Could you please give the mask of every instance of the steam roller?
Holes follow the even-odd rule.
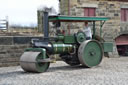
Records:
[[[48,16],[48,12],[46,11],[44,11],[43,18],[43,25],[44,37],[41,39],[32,39],[31,42],[31,48],[27,48],[20,58],[20,65],[23,70],[27,72],[35,72],[39,73],[47,71],[47,70],[49,67],[50,63],[54,62],[56,60],[52,56],[57,54],[59,58],[70,66],[81,65],[85,67],[91,67],[99,65],[101,63],[104,52],[108,52],[112,49],[108,49],[107,47],[112,48],[108,46],[112,45],[109,43],[102,42],[98,41],[95,37],[95,21],[105,21],[109,19],[108,18],[88,17],[80,17],[62,16]],[[53,37],[49,37],[49,25],[47,24],[50,22],[48,21],[56,23],[55,22],[59,23],[55,25],[59,25],[61,24],[59,22],[84,22],[86,21],[93,22],[93,39],[89,40],[86,39],[86,35],[84,32],[80,31],[76,33],[70,34],[57,33],[57,35]],[[105,23],[103,22],[100,26],[101,26]]]
[[[57,54],[59,54],[59,57],[66,63],[72,66],[77,65],[82,65],[86,67],[92,67],[97,65],[101,62],[103,54],[103,50],[100,43],[98,41],[94,40],[86,40],[85,34],[82,32],[78,32],[77,34],[71,35],[59,35],[53,39],[55,39],[55,40],[47,42],[45,41],[33,41],[32,46],[34,47],[32,48],[27,48],[23,54],[20,59],[20,64],[23,70],[29,72],[44,72],[48,69],[51,62],[54,62],[54,59],[50,58],[50,55]]]

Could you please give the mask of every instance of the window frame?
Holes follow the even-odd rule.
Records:
[[[121,17],[121,22],[128,22],[128,8],[121,8],[121,16],[120,19]]]
[[[84,7],[84,16],[87,16],[87,17],[93,17],[96,16],[96,8],[95,7]],[[93,13],[92,15],[91,13]],[[93,10],[93,11],[92,11]],[[91,12],[92,11],[92,12]],[[87,13],[86,13],[87,12]]]

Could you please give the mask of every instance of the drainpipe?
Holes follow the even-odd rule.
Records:
[[[68,15],[70,15],[70,0],[68,0]]]
[[[68,16],[70,16],[70,0],[68,0]],[[68,23],[68,33],[70,36],[70,25]]]

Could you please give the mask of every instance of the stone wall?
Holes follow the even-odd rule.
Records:
[[[128,22],[121,22],[120,25],[120,31],[118,35],[118,36],[124,34],[128,34]],[[124,2],[120,3],[120,8],[128,8],[128,2],[126,3],[127,2],[123,3]]]
[[[43,33],[43,19],[42,14],[43,16],[43,11],[39,10],[37,11],[38,23],[38,32]]]
[[[118,36],[121,34],[125,34],[128,33],[128,31],[127,26],[128,26],[127,22],[122,22],[121,20],[121,16],[120,11],[121,13],[121,8],[128,8],[128,2],[119,1],[113,0],[109,1],[111,0],[61,0],[60,3],[60,11],[62,15],[66,15],[70,14],[72,17],[72,15],[75,16],[84,16],[84,8],[87,7],[92,7],[96,8],[96,16],[104,17],[108,17],[111,19],[107,21],[103,27],[103,33],[102,37],[107,41],[112,41]],[[76,27],[76,29],[81,29],[82,25],[80,24],[75,24],[79,26]],[[70,6],[68,6],[68,1],[70,4]],[[98,35],[100,34],[98,33],[97,33]],[[71,13],[68,13],[69,12]],[[72,31],[72,28],[71,29]]]
[[[35,37],[29,36],[31,37],[21,36],[15,36],[17,37],[13,36],[5,36],[7,37],[3,36],[0,36],[0,67],[3,66],[12,66],[19,65],[19,59],[22,54],[24,51],[24,49],[30,47],[30,45],[29,44],[32,38],[37,38],[41,39],[41,37]]]
[[[19,59],[21,55],[24,51],[24,49],[28,47],[28,45],[0,45],[0,67],[3,66],[12,66],[19,65]]]
[[[87,7],[92,7],[96,8],[96,16],[104,17],[108,17],[111,19],[109,20],[105,23],[105,24],[103,28],[103,33],[102,37],[107,41],[113,41],[118,34],[120,30],[120,3],[118,2],[112,1],[108,1],[102,0],[104,1],[90,0],[70,0],[70,9],[69,7],[70,11],[70,15],[77,16],[84,16],[84,8]],[[68,6],[64,7],[66,5],[62,4],[64,5],[61,4],[65,1],[62,1],[60,4],[63,6],[60,8],[68,9]],[[67,10],[65,10],[61,9],[61,13],[62,15],[64,14],[68,15],[68,14],[66,11],[65,13],[63,12]],[[83,25],[79,24],[76,25],[80,25],[75,28],[78,29],[78,28],[81,29]],[[99,35],[99,30],[97,30],[97,35]],[[65,0],[67,1],[69,0]],[[99,29],[98,27],[97,29]],[[72,31],[72,28],[71,29]]]
[[[92,7],[96,8],[96,16],[104,17],[108,17],[111,19],[107,21],[106,22],[103,27],[102,36],[104,40],[109,42],[113,42],[114,45],[113,50],[115,52],[111,53],[117,56],[118,56],[118,54],[117,49],[115,43],[115,38],[120,35],[122,34],[126,34],[128,33],[128,29],[127,26],[128,26],[127,22],[121,22],[121,18],[120,20],[121,15],[120,12],[121,12],[121,8],[128,8],[128,2],[114,1],[110,0],[112,1],[106,0],[61,0],[60,5],[61,10],[60,8],[60,10],[62,15],[66,15],[70,14],[72,17],[72,15],[75,16],[84,16],[84,8],[87,7]],[[83,25],[81,24],[76,24],[74,25],[78,25],[73,29],[71,28],[72,32],[73,32],[75,28],[75,32],[76,31],[83,28]],[[99,35],[99,29],[97,25],[96,27],[97,29],[97,33],[95,34]],[[70,5],[71,6],[66,6],[65,3],[68,3],[69,1]],[[70,25],[72,28],[73,24],[70,24]],[[96,24],[99,25],[99,23]],[[64,9],[69,9],[67,10]],[[71,12],[69,13],[66,12]]]
[[[106,21],[102,29],[103,29],[101,37],[106,41],[111,42],[113,42],[114,46],[113,49],[113,53],[110,53],[115,55],[118,56],[118,54],[115,42],[115,37],[116,39],[119,35],[123,34],[127,34],[128,32],[128,26],[127,22],[122,22],[121,20],[121,16],[120,11],[121,13],[121,8],[128,8],[128,1],[125,2],[116,0],[110,0],[112,1],[108,0],[60,0],[60,14],[62,15],[79,16],[84,16],[84,8],[87,7],[92,7],[96,8],[96,16],[103,17],[108,17],[111,19],[107,21]],[[84,25],[83,23],[62,23],[61,26],[61,28],[65,30],[65,31],[67,34],[70,30],[70,34],[75,33],[80,29],[82,30]],[[100,22],[96,23],[96,27],[97,31],[96,30],[96,35],[100,35],[99,23]],[[92,24],[93,23],[89,23],[90,27]],[[37,19],[40,21],[41,18]],[[40,27],[42,26],[39,23]]]

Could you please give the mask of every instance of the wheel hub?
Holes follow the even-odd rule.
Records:
[[[91,55],[89,56],[93,56],[97,54],[93,51],[92,51],[88,53]]]

